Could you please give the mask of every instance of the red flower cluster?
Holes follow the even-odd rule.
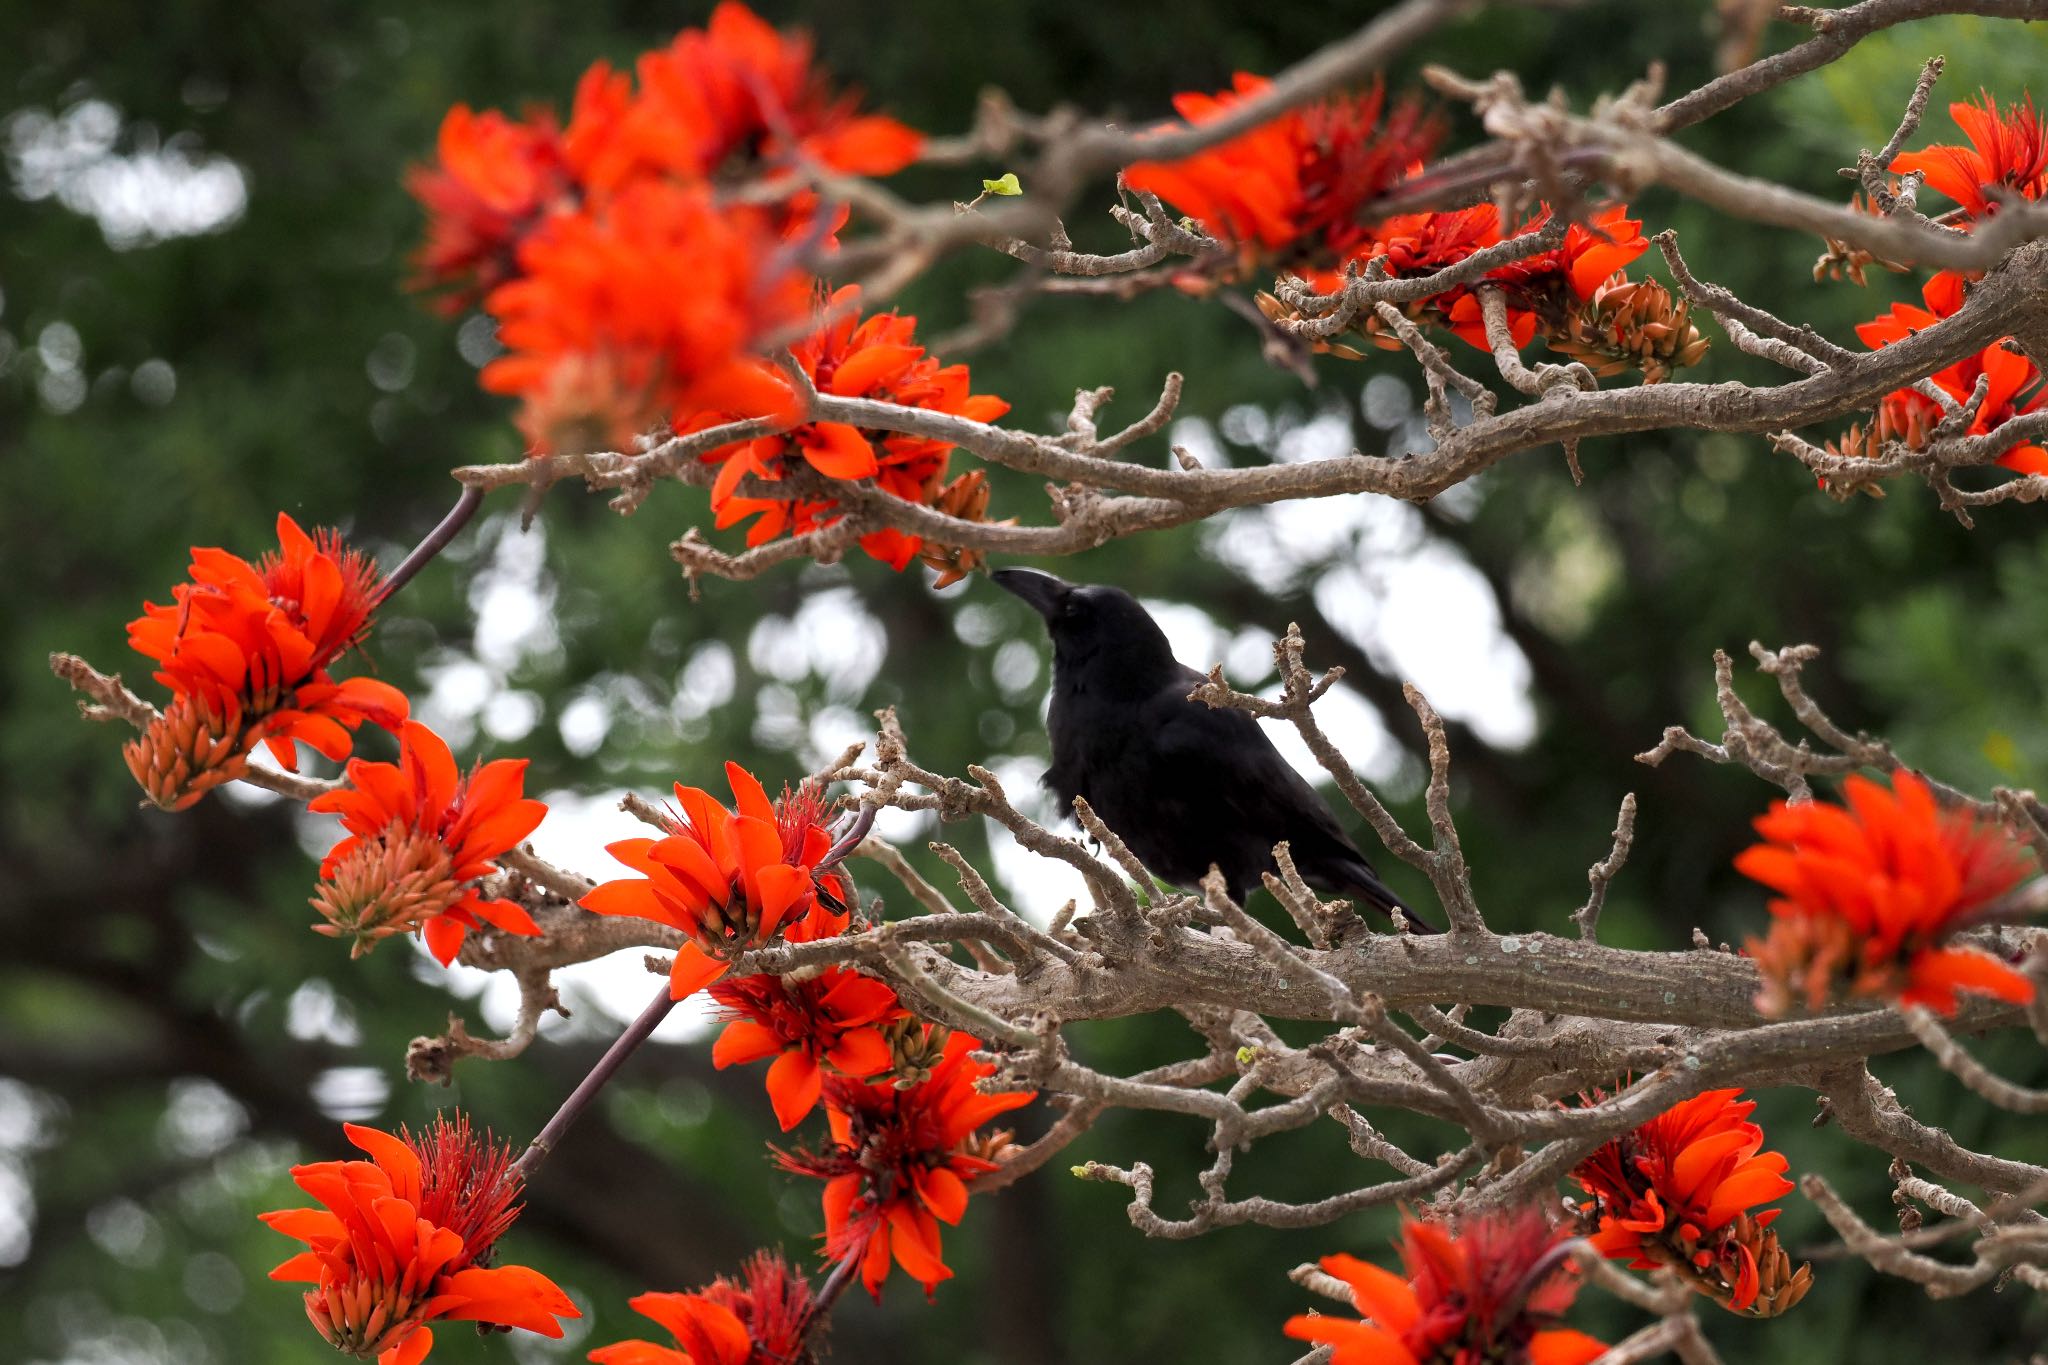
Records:
[[[2048,389],[2034,365],[2006,337],[1928,377],[1960,405],[1968,402],[1980,378],[1987,380],[1987,393],[1965,433],[1972,436],[1989,434],[2014,417],[2039,410],[2048,400]],[[1857,327],[1858,337],[1872,350],[1902,340],[1962,310],[1966,281],[1954,272],[1940,272],[1923,285],[1924,309],[1895,303],[1886,315]],[[1851,440],[1848,447],[1875,456],[1884,440],[1897,440],[1914,449],[1923,446],[1944,414],[1940,404],[1915,389],[1901,388],[1884,396],[1868,441]],[[2048,474],[2048,450],[2034,442],[2017,442],[2001,454],[1996,463],[2024,474]]]
[[[1897,156],[1888,168],[1896,173],[1922,172],[1926,185],[1959,204],[1970,222],[1980,221],[1998,210],[1991,191],[2000,190],[2033,201],[2048,195],[2048,124],[2036,110],[2029,94],[2002,111],[1988,92],[1980,92],[1979,103],[1951,103],[1949,113],[1965,135],[1968,145],[1937,145]]]
[[[1489,204],[1372,219],[1362,215],[1367,205],[1417,172],[1437,142],[1440,124],[1409,100],[1386,110],[1382,88],[1373,88],[1278,116],[1219,146],[1172,163],[1138,163],[1126,173],[1126,184],[1158,195],[1237,248],[1233,271],[1265,266],[1298,275],[1318,291],[1334,292],[1350,273],[1379,264],[1394,278],[1432,274],[1506,240],[1497,208]],[[1551,348],[1606,375],[1634,368],[1650,383],[1700,359],[1707,345],[1690,322],[1688,306],[1653,281],[1630,281],[1621,271],[1649,245],[1624,205],[1615,205],[1568,229],[1562,245],[1409,305],[1412,318],[1445,327],[1477,347],[1488,349],[1476,287],[1490,286],[1505,294],[1509,332],[1519,348],[1541,333]],[[1267,86],[1265,80],[1240,73],[1233,92],[1177,95],[1175,106],[1190,123],[1208,123]],[[1356,323],[1364,337],[1385,347],[1401,344],[1369,312]],[[1288,318],[1294,310],[1272,294],[1257,299],[1269,319]],[[1551,215],[1547,205],[1516,234],[1539,230]],[[1324,342],[1318,348],[1357,359],[1356,348]]]
[[[467,932],[484,921],[505,932],[529,936],[542,932],[527,913],[511,901],[482,899],[475,880],[497,870],[490,860],[514,847],[540,824],[547,806],[522,796],[526,759],[501,759],[461,776],[447,744],[424,724],[409,721],[403,726],[399,764],[349,761],[345,786],[312,800],[308,809],[339,815],[349,834],[329,851],[320,868],[322,883],[312,903],[325,920],[315,931],[352,940],[352,956],[359,956],[387,936],[419,930],[440,963],[452,962]]]
[[[1316,1314],[1291,1317],[1284,1328],[1287,1336],[1333,1347],[1332,1365],[1468,1365],[1498,1361],[1530,1365],[1583,1365],[1606,1352],[1604,1343],[1558,1324],[1577,1294],[1578,1280],[1562,1253],[1563,1237],[1536,1208],[1467,1220],[1456,1234],[1440,1224],[1405,1218],[1398,1246],[1406,1278],[1343,1253],[1322,1258],[1321,1269],[1349,1286],[1362,1321]]]
[[[1627,205],[1614,205],[1593,216],[1588,224],[1570,223],[1561,246],[1497,268],[1482,278],[1504,292],[1510,329],[1518,347],[1526,345],[1540,327],[1548,337],[1568,329],[1572,315],[1601,295],[1602,288],[1649,247],[1638,220],[1627,218]],[[1478,348],[1489,350],[1477,297],[1461,288],[1431,301],[1448,317],[1454,332]],[[1412,257],[1401,263],[1390,262],[1389,273],[1426,273],[1442,265],[1421,265]],[[1491,205],[1457,211],[1459,218],[1491,220],[1495,215]],[[1551,217],[1547,205],[1516,234],[1541,230]],[[1481,245],[1492,245],[1503,239],[1490,226]],[[1446,265],[1470,252],[1461,252]]]
[[[816,72],[807,38],[779,33],[734,0],[725,0],[707,24],[640,58],[633,76],[598,63],[582,77],[566,127],[543,109],[518,120],[457,106],[443,122],[436,165],[415,170],[408,183],[430,215],[418,276],[453,309],[482,301],[509,352],[484,368],[484,388],[522,401],[518,422],[534,452],[631,449],[637,437],[665,427],[684,433],[743,418],[768,418],[793,430],[710,453],[706,461],[723,464],[712,497],[718,527],[751,519],[749,545],[837,522],[841,500],[815,482],[787,499],[738,494],[745,475],[774,483],[801,469],[823,480],[870,481],[882,491],[968,521],[986,521],[988,493],[980,471],[945,480],[953,442],[801,420],[798,395],[757,353],[763,337],[802,326],[814,286],[798,267],[805,247],[829,246],[840,223],[820,221],[816,195],[794,189],[793,170],[810,165],[859,176],[894,173],[918,156],[922,135],[890,118],[862,114]],[[1002,399],[970,393],[966,366],[944,366],[911,341],[915,319],[889,314],[858,320],[855,293],[833,296],[828,320],[793,352],[822,394],[876,399],[987,423],[1009,409]],[[951,582],[978,564],[979,555],[884,529],[861,538],[866,552],[900,570],[920,554]],[[739,202],[722,190],[736,180],[792,184],[777,203]]]
[[[823,1089],[832,1142],[823,1149],[777,1153],[786,1170],[825,1180],[825,1256],[836,1262],[858,1256],[862,1283],[878,1298],[893,1261],[929,1292],[953,1273],[942,1261],[940,1223],[957,1224],[967,1208],[971,1179],[996,1169],[1009,1146],[1008,1132],[979,1132],[994,1117],[1032,1102],[1036,1092],[980,1093],[974,1084],[995,1069],[968,1056],[982,1045],[967,1034],[947,1035],[937,1064],[915,1084],[870,1083],[845,1076],[827,1077]]]
[[[725,769],[736,800],[736,812],[699,788],[674,787],[681,813],[664,839],[633,838],[608,845],[608,852],[642,876],[611,881],[594,888],[578,903],[593,912],[651,919],[682,931],[690,940],[676,953],[671,976],[672,997],[681,1001],[725,974],[733,956],[779,938],[803,942],[843,931],[848,919],[844,874],[817,870],[831,846],[817,794],[809,785],[772,803],[756,778],[730,762]]]
[[[443,120],[435,162],[410,172],[407,186],[428,212],[427,239],[416,259],[419,286],[449,290],[442,301],[451,311],[475,302],[518,272],[520,244],[554,220],[599,208],[631,185],[652,182],[694,183],[785,172],[802,161],[857,175],[889,174],[912,162],[922,147],[922,135],[891,119],[859,115],[851,98],[835,95],[813,64],[807,37],[780,33],[734,0],[717,6],[704,30],[683,30],[668,48],[646,54],[637,65],[639,82],[599,61],[579,81],[567,129],[544,107],[517,119],[456,105]]]
[[[2033,999],[2034,986],[2027,976],[1976,948],[1954,946],[1950,940],[2033,871],[2030,857],[2001,829],[1963,810],[1942,813],[1924,779],[1898,771],[1889,791],[1856,775],[1843,784],[1847,808],[1822,801],[1776,802],[1754,825],[1765,840],[1737,855],[1736,869],[1779,893],[1768,905],[1775,919],[1768,935],[1745,946],[1765,977],[1758,1007],[1769,1014],[1782,1014],[1798,1003],[1813,1011],[1840,999],[1874,999],[1954,1014],[1959,991],[1982,993],[2017,1004]]]
[[[870,480],[885,493],[920,504],[941,503],[974,474],[944,483],[953,442],[828,422],[807,422],[786,432],[708,452],[702,460],[721,466],[712,491],[712,506],[720,529],[753,517],[747,544],[759,545],[786,533],[806,533],[838,520],[839,499],[822,493],[783,499],[740,495],[739,484],[748,475],[774,483],[801,469],[832,480]],[[986,423],[1006,414],[1010,404],[998,397],[969,393],[969,368],[961,364],[945,366],[914,342],[915,318],[887,312],[857,319],[858,287],[846,286],[833,294],[824,309],[829,322],[793,348],[793,357],[822,395],[875,400]],[[890,528],[863,535],[860,545],[872,557],[901,570],[926,547],[919,538]],[[712,426],[751,413],[712,409],[697,413],[685,425],[685,431]],[[764,363],[759,376],[764,384],[781,385]]]
[[[811,1325],[817,1310],[809,1283],[776,1254],[756,1253],[743,1265],[740,1283],[721,1276],[695,1293],[647,1293],[630,1300],[631,1307],[669,1332],[678,1350],[642,1340],[621,1342],[592,1351],[587,1358],[597,1365],[796,1365],[799,1350],[814,1345],[825,1324]]]
[[[729,407],[755,414],[786,411],[758,404],[787,398],[761,388],[744,358],[758,336],[802,319],[811,286],[792,265],[789,238],[815,235],[813,205],[793,192],[779,209],[720,207],[712,192],[722,179],[784,176],[801,162],[855,174],[887,174],[915,159],[922,138],[893,119],[860,115],[850,99],[835,95],[812,64],[808,39],[780,34],[733,0],[726,0],[703,30],[685,30],[668,48],[643,56],[634,79],[599,62],[581,80],[566,128],[544,109],[518,120],[457,106],[443,122],[435,165],[415,169],[407,183],[429,214],[426,242],[417,259],[420,284],[446,290],[445,305],[457,309],[479,300],[498,321],[510,354],[486,369],[486,388],[523,399],[522,427],[540,450],[618,447],[656,423],[701,407]]]
[[[1361,207],[1393,186],[1433,152],[1442,132],[1441,121],[1410,99],[1386,108],[1383,87],[1377,82],[1366,91],[1342,94],[1281,114],[1220,145],[1173,163],[1140,162],[1128,168],[1123,181],[1133,189],[1153,193],[1198,220],[1209,234],[1238,247],[1242,264],[1264,263],[1295,270],[1332,269],[1360,247],[1368,232],[1358,215]],[[1270,87],[1267,78],[1239,72],[1231,90],[1213,94],[1186,92],[1174,96],[1174,109],[1191,125],[1207,124]]]
[[[1456,285],[1408,305],[1407,312],[1417,322],[1442,326],[1478,349],[1489,349],[1478,290],[1487,287],[1502,294],[1508,331],[1518,350],[1540,334],[1548,348],[1605,376],[1633,368],[1650,384],[1700,360],[1708,345],[1689,320],[1689,306],[1653,279],[1631,280],[1624,269],[1648,248],[1640,220],[1629,218],[1627,205],[1610,205],[1584,223],[1570,223],[1559,246],[1495,268],[1471,283]],[[1393,278],[1430,275],[1509,239],[1492,204],[1401,215],[1380,222],[1345,264],[1362,272],[1377,261]],[[1357,324],[1365,337],[1389,350],[1401,344],[1375,315],[1367,314]],[[1328,292],[1341,287],[1346,271],[1331,271],[1312,276],[1309,283]],[[1552,214],[1547,205],[1511,234],[1517,237],[1543,229]],[[1285,317],[1287,308],[1271,295],[1261,295],[1260,304],[1269,317]]]
[[[432,1347],[431,1321],[474,1321],[561,1337],[559,1319],[580,1317],[579,1310],[550,1279],[524,1266],[487,1267],[494,1244],[518,1216],[521,1181],[510,1169],[510,1152],[475,1134],[466,1117],[440,1118],[419,1138],[345,1124],[346,1136],[373,1160],[326,1161],[292,1168],[293,1181],[322,1206],[261,1214],[263,1223],[309,1247],[271,1271],[271,1279],[310,1285],[304,1296],[307,1314],[324,1339],[347,1354],[387,1365],[420,1365]]]
[[[1583,1213],[1592,1244],[1608,1257],[1628,1260],[1633,1268],[1674,1267],[1694,1288],[1734,1311],[1771,1317],[1792,1307],[1810,1288],[1811,1270],[1803,1265],[1795,1275],[1774,1234],[1764,1231],[1782,1210],[1749,1211],[1794,1189],[1784,1175],[1789,1163],[1780,1153],[1763,1151],[1764,1130],[1747,1120],[1756,1102],[1738,1100],[1740,1088],[1705,1092],[1680,1103],[1622,1137],[1602,1145],[1577,1167],[1571,1178],[1593,1198]]]
[[[382,589],[373,563],[326,530],[311,537],[282,512],[276,521],[280,547],[254,565],[220,548],[193,548],[189,581],[174,588],[172,605],[149,604],[127,628],[131,647],[160,665],[153,676],[174,694],[170,706],[123,752],[131,771],[153,801],[167,809],[185,809],[214,787],[242,775],[259,740],[286,769],[296,768],[295,741],[302,740],[331,759],[346,759],[352,748],[351,732],[366,720],[395,731],[409,713],[406,698],[394,688],[366,677],[335,681],[327,669],[366,635]]]
[[[811,976],[758,975],[714,981],[708,990],[729,1020],[712,1050],[713,1065],[720,1069],[773,1057],[765,1085],[781,1129],[787,1133],[812,1112],[820,1099],[827,1065],[838,1075],[864,1080],[891,1069],[895,1058],[882,1026],[907,1015],[890,986],[844,967],[830,966]]]

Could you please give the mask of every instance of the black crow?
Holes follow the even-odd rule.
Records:
[[[1354,898],[1384,913],[1400,912],[1415,932],[1437,932],[1386,887],[1310,785],[1287,763],[1250,714],[1189,699],[1206,677],[1176,661],[1164,631],[1130,594],[1111,586],[1075,585],[1033,569],[1004,569],[991,575],[998,585],[1027,602],[1044,618],[1055,649],[1048,719],[1053,763],[1042,779],[1068,813],[1079,795],[1148,868],[1173,885],[1194,887],[1214,863],[1240,906],[1264,873],[1277,870],[1272,848],[1285,840],[1302,877],[1318,890]]]

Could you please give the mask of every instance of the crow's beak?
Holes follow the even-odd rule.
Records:
[[[991,578],[999,586],[1026,602],[1045,619],[1050,621],[1062,596],[1070,590],[1070,585],[1055,576],[1031,569],[1009,568],[992,573]]]

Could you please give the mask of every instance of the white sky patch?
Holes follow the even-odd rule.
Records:
[[[541,699],[532,692],[520,690],[497,691],[483,707],[482,722],[484,730],[492,739],[507,743],[514,743],[525,738],[538,725],[543,709]]]
[[[1230,648],[1230,639],[1223,630],[1205,611],[1187,604],[1154,599],[1144,599],[1142,605],[1166,633],[1176,659],[1188,666],[1205,673],[1216,664],[1223,661]]]
[[[390,1081],[380,1068],[373,1066],[339,1066],[325,1069],[314,1076],[309,1088],[311,1098],[327,1116],[338,1121],[362,1123],[373,1120],[383,1113],[391,1097]]]
[[[991,822],[987,824],[996,880],[1007,904],[1035,924],[1045,927],[1069,898],[1077,900],[1084,910],[1092,903],[1085,881],[1077,870],[1063,862],[1033,853],[1018,845],[1008,831]],[[1054,796],[1039,783],[1045,762],[1036,756],[1005,756],[992,759],[989,764],[1015,808],[1049,829],[1072,836],[1079,833],[1072,823],[1056,812]]]
[[[880,620],[868,612],[852,588],[836,587],[807,597],[792,617],[764,616],[749,633],[748,658],[758,671],[786,682],[797,682],[810,675],[821,680],[835,699],[856,700],[879,673],[887,648],[886,632]]]
[[[1220,661],[1226,665],[1226,676],[1241,686],[1270,681],[1259,693],[1273,699],[1281,694],[1271,661],[1271,636],[1249,629],[1232,638],[1204,611],[1188,604],[1148,600],[1143,604],[1166,631],[1177,660],[1204,673]],[[1392,777],[1402,753],[1388,733],[1375,710],[1352,690],[1339,685],[1318,705],[1317,714],[1324,728],[1349,759],[1368,778]],[[1261,721],[1260,725],[1285,758],[1313,784],[1326,784],[1330,780],[1292,725]]]
[[[1499,748],[1517,749],[1533,740],[1536,724],[1528,662],[1503,632],[1493,593],[1475,568],[1452,548],[1432,542],[1409,556],[1334,569],[1317,582],[1315,598],[1324,616],[1396,675],[1415,683],[1443,715],[1464,721],[1486,742]]]
[[[157,1143],[162,1150],[175,1157],[202,1158],[217,1154],[248,1129],[248,1114],[227,1092],[209,1081],[183,1077],[169,1082],[167,1102],[157,1124]]]
[[[1389,497],[1355,496],[1304,500],[1228,511],[1208,523],[1207,552],[1249,579],[1284,591],[1313,573],[1312,591],[1319,609],[1345,636],[1393,674],[1417,684],[1442,714],[1464,721],[1487,743],[1515,749],[1533,740],[1536,724],[1528,663],[1505,633],[1491,588],[1459,550],[1430,533],[1420,510]],[[1236,442],[1265,448],[1277,463],[1339,458],[1353,450],[1353,429],[1341,414],[1325,413],[1286,426],[1254,408],[1234,408],[1225,414],[1224,429]],[[1370,776],[1377,767],[1391,774],[1399,757],[1370,707],[1353,694],[1344,708],[1356,716],[1350,740],[1336,733],[1337,692],[1318,711],[1352,761]],[[1369,422],[1398,429],[1396,446],[1415,423],[1412,394],[1399,386],[1368,384],[1364,399]],[[1209,464],[1225,463],[1222,448],[1207,424],[1191,420],[1175,424],[1172,436]],[[1232,676],[1268,676],[1251,643],[1241,639],[1225,646]],[[1224,656],[1183,623],[1180,637],[1209,649],[1201,662],[1183,653],[1183,661],[1201,667]],[[1275,739],[1300,767],[1302,751],[1290,735],[1283,739]]]
[[[545,653],[560,646],[554,623],[554,589],[545,576],[546,539],[542,524],[537,520],[530,529],[521,531],[512,517],[495,518],[485,534],[495,536],[491,557],[470,582],[469,603],[476,617],[475,646],[477,659],[501,675],[512,671],[528,654]]]
[[[906,811],[893,808],[886,808],[877,812],[874,830],[877,837],[900,848],[913,846],[932,837],[937,821],[932,811]]]
[[[1428,539],[1420,513],[1411,506],[1386,497],[1356,496],[1291,501],[1264,507],[1233,509],[1210,521],[1205,542],[1210,554],[1256,582],[1284,591],[1304,575],[1339,559],[1409,555]]]
[[[1316,703],[1315,714],[1323,730],[1360,775],[1372,783],[1392,780],[1400,767],[1404,751],[1385,727],[1377,710],[1350,687],[1339,684]],[[1327,787],[1333,782],[1293,725],[1261,720],[1261,727],[1285,759],[1314,786]],[[1261,694],[1276,700],[1282,691],[1277,683],[1261,690]]]
[[[679,673],[670,710],[678,721],[698,720],[729,701],[734,694],[737,680],[737,665],[732,649],[722,641],[714,640],[697,647]]]
[[[821,708],[810,717],[805,748],[799,756],[804,769],[815,772],[847,750],[854,743],[863,743],[872,748],[875,729],[872,719],[848,706],[833,705]]]
[[[601,697],[587,691],[577,695],[563,707],[557,723],[565,747],[577,757],[588,757],[600,748],[611,727],[611,716]]]
[[[28,1157],[35,1151],[48,1146],[60,1138],[62,1105],[17,1081],[0,1076],[0,1267],[18,1264],[29,1254],[36,1211],[33,1188],[27,1179]]]
[[[1351,422],[1343,412],[1331,411],[1319,414],[1285,428],[1274,445],[1273,456],[1278,463],[1296,463],[1339,458],[1352,454],[1355,448]]]
[[[324,1040],[338,1047],[354,1047],[360,1043],[361,1035],[352,1004],[338,994],[326,979],[312,978],[301,984],[287,1000],[286,1031],[294,1038],[303,1041]]]
[[[469,603],[475,615],[474,654],[445,650],[421,666],[427,687],[426,695],[415,698],[415,714],[460,752],[474,744],[480,732],[497,743],[517,743],[538,725],[545,709],[537,694],[507,687],[510,674],[528,657],[557,650],[560,644],[554,621],[555,591],[545,572],[546,539],[541,525],[523,533],[510,515],[488,521],[480,542],[487,548],[469,585]],[[599,743],[610,719],[605,715],[592,716],[586,707],[577,722],[579,736],[596,733]]]
[[[26,1179],[24,1162],[8,1153],[0,1153],[0,1267],[13,1266],[25,1260],[31,1247],[35,1208],[32,1190]]]
[[[36,106],[15,112],[4,124],[5,151],[15,195],[29,203],[53,199],[71,211],[95,219],[110,247],[123,251],[182,237],[222,231],[240,219],[248,203],[247,176],[232,159],[204,151],[196,134],[178,133],[165,140],[150,124],[130,124],[124,133],[122,111],[102,100],[87,99],[56,115]]]
[[[428,685],[427,695],[416,700],[415,710],[419,719],[447,740],[453,748],[466,747],[475,737],[478,720],[500,684],[491,670],[467,655],[449,654],[422,666],[422,674]]]

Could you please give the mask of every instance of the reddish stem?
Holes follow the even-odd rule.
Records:
[[[633,1052],[644,1042],[675,1006],[668,983],[664,980],[656,997],[610,1047],[550,1119],[513,1166],[511,1172],[522,1180],[529,1180],[581,1113]]]
[[[415,576],[445,548],[472,517],[482,502],[484,492],[476,486],[465,486],[454,506],[434,528],[385,579],[378,598],[380,606]]]
[[[790,1360],[794,1362],[808,1361],[807,1347],[818,1327],[828,1319],[837,1301],[850,1285],[866,1251],[864,1244],[836,1264],[808,1310],[791,1349]]]
[[[851,855],[872,829],[877,815],[877,809],[872,806],[862,806],[846,829],[816,866],[814,874],[835,866]]]

